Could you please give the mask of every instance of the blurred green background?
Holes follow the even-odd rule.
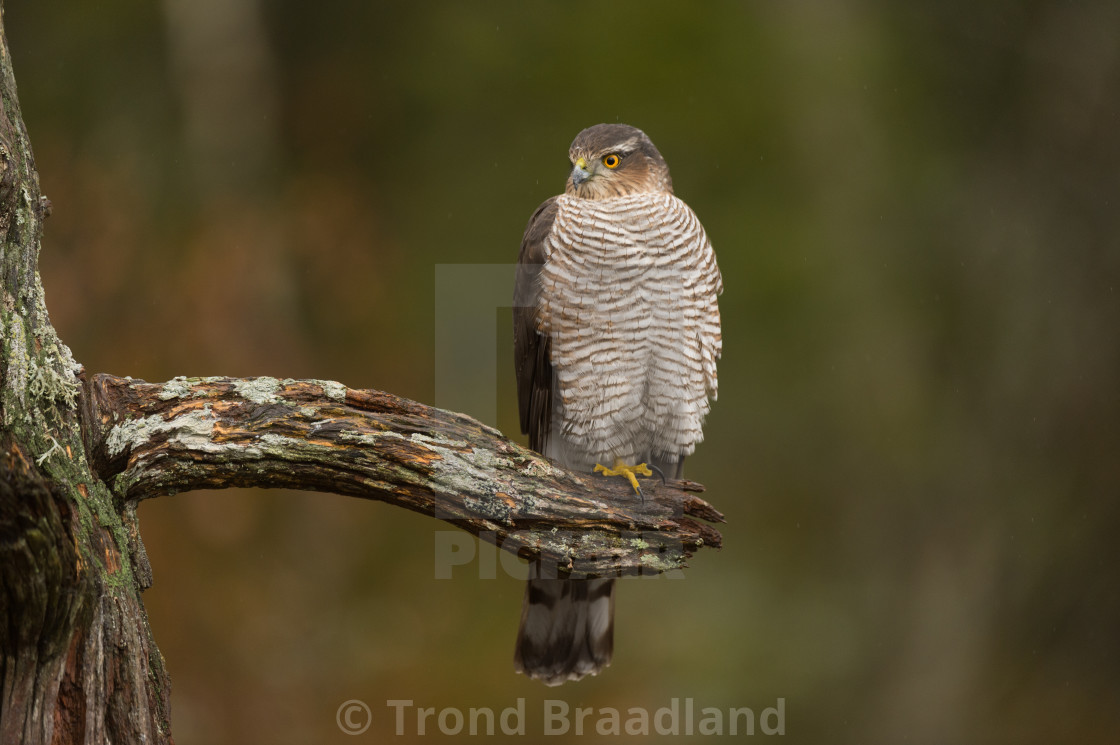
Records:
[[[317,3],[198,0],[8,3],[5,20],[25,117],[53,215],[46,224],[41,265],[52,320],[85,368],[160,382],[176,375],[323,377],[434,403],[435,268],[444,264],[513,262],[525,222],[539,202],[563,189],[568,142],[585,125],[618,120],[644,128],[670,162],[677,192],[698,212],[715,244],[725,280],[720,396],[688,472],[728,516],[723,551],[698,554],[684,580],[628,580],[619,588],[615,664],[594,680],[549,690],[512,673],[511,657],[523,586],[513,578],[481,579],[478,564],[460,568],[452,581],[434,579],[435,521],[383,505],[327,495],[236,490],[179,495],[142,504],[139,514],[156,581],[144,598],[172,679],[173,728],[179,744],[353,742],[334,723],[340,702],[366,700],[376,717],[365,742],[393,734],[389,698],[435,707],[507,707],[526,697],[529,733],[540,732],[540,700],[560,697],[575,706],[655,709],[680,696],[701,706],[766,708],[784,697],[788,742],[1120,742],[1120,290],[1120,3],[1100,2],[604,3]],[[499,350],[498,410],[482,419],[517,434],[508,309],[493,321]]]

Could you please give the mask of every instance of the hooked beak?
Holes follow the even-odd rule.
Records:
[[[592,176],[591,172],[587,170],[587,163],[585,159],[581,157],[575,161],[571,174],[572,183],[577,186],[588,180]]]

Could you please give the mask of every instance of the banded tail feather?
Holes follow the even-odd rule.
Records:
[[[527,583],[515,653],[515,667],[517,671],[551,686],[597,674],[610,663],[613,650],[614,579],[546,579],[534,578],[537,568],[535,564],[530,567],[531,577]]]

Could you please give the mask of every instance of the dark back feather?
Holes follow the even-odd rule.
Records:
[[[514,295],[513,323],[514,327],[514,361],[517,381],[521,431],[529,435],[529,445],[534,450],[543,454],[549,432],[552,406],[552,371],[549,339],[538,332],[537,310],[539,299],[538,275],[545,261],[544,240],[550,231],[557,212],[556,197],[541,204],[530,219],[523,237],[519,254]]]

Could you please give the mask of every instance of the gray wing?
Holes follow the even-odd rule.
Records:
[[[556,196],[542,203],[531,217],[522,240],[518,261],[514,297],[513,319],[514,331],[514,361],[517,380],[521,430],[529,436],[529,444],[532,449],[543,454],[549,430],[552,407],[552,369],[550,357],[550,340],[538,332],[539,285],[538,276],[545,260],[544,241],[552,227],[557,211]]]

